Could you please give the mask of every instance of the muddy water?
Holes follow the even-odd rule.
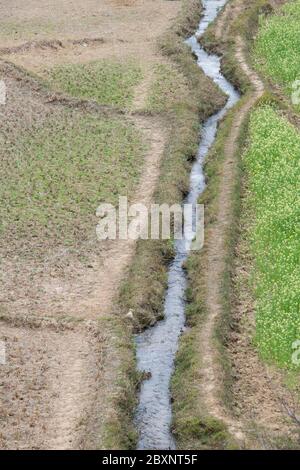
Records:
[[[185,292],[187,284],[186,275],[182,265],[187,259],[192,242],[187,239],[175,242],[175,258],[169,268],[168,279],[168,287],[166,293],[164,307],[164,319],[141,334],[136,336],[138,370],[151,372],[151,378],[143,382],[139,398],[139,402],[136,412],[135,421],[139,434],[139,439],[137,449],[175,449],[176,445],[170,429],[172,417],[172,412],[170,396],[170,381],[174,366],[174,361],[178,346],[178,340],[185,327]],[[196,204],[198,199],[205,187],[205,177],[203,171],[204,159],[216,137],[218,123],[226,113],[239,99],[239,94],[220,72],[220,59],[215,55],[208,55],[197,41],[197,37],[204,33],[209,24],[215,19],[222,7],[226,4],[227,0],[203,0],[204,13],[196,33],[186,41],[198,58],[197,63],[203,70],[228,96],[228,100],[224,108],[207,120],[203,125],[197,158],[192,168],[190,179],[190,190],[185,202]]]

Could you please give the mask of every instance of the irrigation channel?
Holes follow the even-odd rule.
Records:
[[[164,319],[151,328],[136,336],[137,364],[140,371],[150,372],[150,378],[142,383],[135,418],[135,423],[139,433],[139,437],[137,449],[176,449],[176,444],[171,431],[172,411],[170,391],[170,382],[174,367],[175,356],[177,351],[179,338],[185,327],[185,309],[186,303],[185,294],[187,282],[184,264],[189,254],[191,247],[191,241],[189,237],[175,242],[175,257],[169,268],[168,277],[168,286],[166,292],[164,306]],[[203,125],[197,158],[192,167],[190,179],[190,187],[188,195],[184,202],[192,204],[196,213],[197,200],[205,188],[205,177],[203,171],[204,160],[209,150],[216,138],[218,124],[227,112],[239,99],[240,95],[220,72],[221,66],[219,57],[213,54],[208,54],[201,46],[197,39],[203,34],[210,23],[214,21],[222,7],[226,4],[228,0],[203,0],[203,15],[198,28],[194,35],[186,41],[197,58],[198,66],[229,96],[226,105],[219,111],[208,119]]]

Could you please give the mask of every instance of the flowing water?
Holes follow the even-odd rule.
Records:
[[[170,429],[172,414],[170,395],[170,381],[174,368],[174,361],[178,346],[179,338],[185,327],[185,308],[186,304],[185,293],[187,285],[186,275],[183,265],[187,258],[191,247],[191,240],[186,239],[176,241],[175,248],[175,257],[169,268],[168,277],[168,285],[165,297],[164,310],[164,319],[151,328],[136,336],[137,360],[139,370],[152,373],[150,379],[143,382],[141,388],[135,421],[139,434],[138,449],[175,449],[176,445]],[[198,65],[228,96],[227,104],[204,123],[201,133],[201,138],[197,158],[192,167],[190,179],[190,189],[185,202],[192,204],[196,207],[197,200],[205,188],[205,177],[203,171],[204,160],[216,137],[218,123],[226,113],[239,99],[239,94],[220,72],[220,60],[218,56],[206,53],[197,40],[219,13],[220,9],[226,4],[227,0],[202,0],[204,12],[198,29],[195,34],[186,41],[196,56]]]

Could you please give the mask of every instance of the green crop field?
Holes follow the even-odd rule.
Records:
[[[254,58],[258,68],[275,82],[280,84],[284,89],[285,93],[292,98],[293,93],[299,98],[298,103],[295,103],[300,111],[300,95],[296,90],[300,88],[295,81],[300,79],[300,62],[299,58],[300,44],[300,1],[296,0],[283,6],[277,15],[270,16],[262,19],[260,25],[259,32],[255,42],[254,53]]]
[[[139,132],[132,125],[117,119],[103,119],[98,116],[82,115],[78,113],[64,112],[45,121],[42,126],[33,126],[30,132],[19,136],[16,141],[11,142],[7,139],[1,150],[0,196],[1,236],[4,240],[23,239],[52,239],[65,243],[75,243],[79,239],[88,238],[95,228],[95,212],[100,202],[117,203],[119,194],[130,196],[139,178],[144,149]]]
[[[75,97],[91,99],[105,105],[114,105],[120,108],[131,105],[134,94],[134,87],[138,84],[142,77],[142,73],[140,67],[133,63],[124,63],[105,60],[91,62],[86,64],[68,64],[54,67],[48,71],[47,76],[52,87],[66,92]]]
[[[299,238],[300,196],[299,192],[300,170],[299,162],[300,152],[300,136],[296,129],[270,107],[264,106],[254,111],[251,116],[250,127],[250,143],[244,159],[248,180],[247,204],[251,220],[249,236],[254,264],[253,280],[256,300],[256,339],[263,358],[275,360],[280,365],[292,367],[293,342],[300,339],[300,321],[299,298],[300,287],[299,258]]]

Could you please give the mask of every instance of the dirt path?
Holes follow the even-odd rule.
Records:
[[[235,3],[230,0],[229,1],[225,6],[222,13],[219,15],[215,25],[215,36],[217,40],[221,41],[224,36],[225,38],[228,32],[229,25],[228,18],[231,11],[232,13],[232,9],[235,9]]]
[[[243,43],[241,38],[237,38],[236,57],[241,67],[253,85],[253,92],[249,98],[236,113],[230,133],[225,143],[225,157],[220,184],[216,222],[208,233],[208,241],[206,282],[207,302],[207,320],[202,331],[200,341],[202,352],[203,364],[202,374],[203,378],[202,385],[204,389],[205,404],[212,414],[226,423],[230,432],[239,441],[243,441],[245,437],[241,424],[228,416],[220,403],[220,380],[222,373],[217,366],[216,349],[213,338],[217,319],[222,315],[222,295],[221,291],[222,277],[225,270],[226,247],[225,242],[229,227],[233,219],[232,197],[237,173],[237,161],[236,153],[238,149],[238,139],[241,126],[249,111],[262,94],[264,89],[263,84],[255,73],[250,69],[245,61],[243,50]]]

